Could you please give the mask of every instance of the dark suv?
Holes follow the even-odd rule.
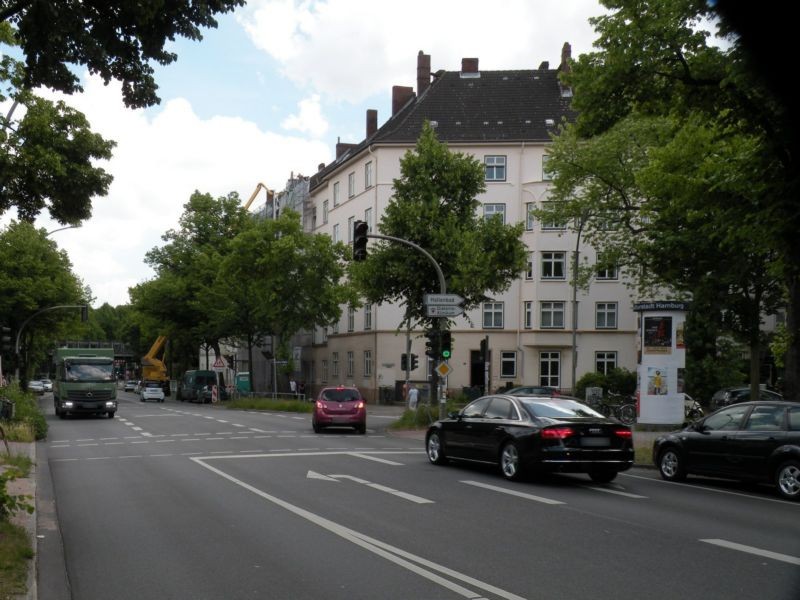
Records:
[[[717,391],[713,396],[711,400],[711,408],[715,410],[727,406],[751,400],[749,387],[739,387],[735,388],[727,388]],[[761,389],[758,400],[781,401],[785,399],[779,394],[769,390]]]

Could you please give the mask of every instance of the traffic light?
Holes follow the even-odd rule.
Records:
[[[354,225],[353,240],[353,261],[364,261],[367,257],[367,246],[368,224],[364,221],[355,221]]]
[[[440,338],[440,354],[442,359],[446,360],[451,357],[451,331],[442,331]]]
[[[408,371],[408,355],[404,352],[401,356],[401,370],[404,371]]]
[[[480,362],[488,362],[488,336],[480,341]]]
[[[415,354],[411,354],[410,357],[410,366],[409,370],[412,371],[416,370],[418,366],[418,356]]]
[[[433,359],[438,359],[438,347],[439,331],[429,331],[426,336],[425,354]]]
[[[11,329],[3,325],[0,329],[0,349],[5,352],[12,349]]]

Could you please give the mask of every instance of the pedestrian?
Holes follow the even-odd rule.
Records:
[[[297,391],[303,401],[305,398],[305,383],[302,381],[297,384]]]
[[[297,395],[297,384],[293,377],[291,377],[289,381],[289,385],[291,394],[295,396]]]
[[[416,410],[418,402],[418,396],[419,392],[417,388],[414,384],[411,384],[409,388],[407,396],[408,398],[408,406],[410,410]]]

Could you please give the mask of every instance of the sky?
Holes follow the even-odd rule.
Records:
[[[164,243],[160,236],[177,226],[184,205],[195,190],[217,197],[236,191],[245,202],[260,183],[281,191],[292,174],[311,175],[334,158],[336,140],[356,144],[365,138],[366,110],[377,109],[379,127],[390,117],[392,85],[416,87],[416,64],[418,51],[431,55],[431,70],[460,70],[462,57],[479,57],[480,70],[535,69],[544,60],[554,69],[559,63],[563,43],[570,42],[573,58],[591,51],[596,36],[587,19],[605,12],[596,0],[506,0],[492,4],[470,0],[407,0],[401,4],[352,0],[250,0],[246,6],[218,18],[219,28],[205,30],[202,42],[178,40],[169,46],[179,57],[173,65],[155,67],[161,104],[146,109],[128,110],[121,101],[120,86],[82,73],[83,93],[65,97],[42,89],[42,96],[62,99],[86,115],[94,131],[117,142],[112,160],[97,163],[115,177],[107,196],[93,198],[92,217],[79,228],[56,231],[61,226],[44,214],[36,221],[69,256],[75,272],[92,291],[95,308],[106,302],[114,306],[129,303],[128,289],[155,276],[144,260],[147,251]],[[13,210],[0,217],[0,226],[17,217]],[[264,202],[262,191],[252,208]]]

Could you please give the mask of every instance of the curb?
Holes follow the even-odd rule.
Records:
[[[8,442],[12,454],[21,455],[27,455],[33,463],[28,477],[14,480],[8,484],[9,492],[13,494],[30,496],[30,502],[35,507],[32,513],[22,510],[14,514],[11,518],[11,522],[24,528],[28,534],[33,552],[33,556],[28,563],[28,572],[25,593],[15,596],[15,600],[37,600],[37,586],[36,567],[38,554],[37,539],[37,520],[38,516],[36,508],[36,443]]]

